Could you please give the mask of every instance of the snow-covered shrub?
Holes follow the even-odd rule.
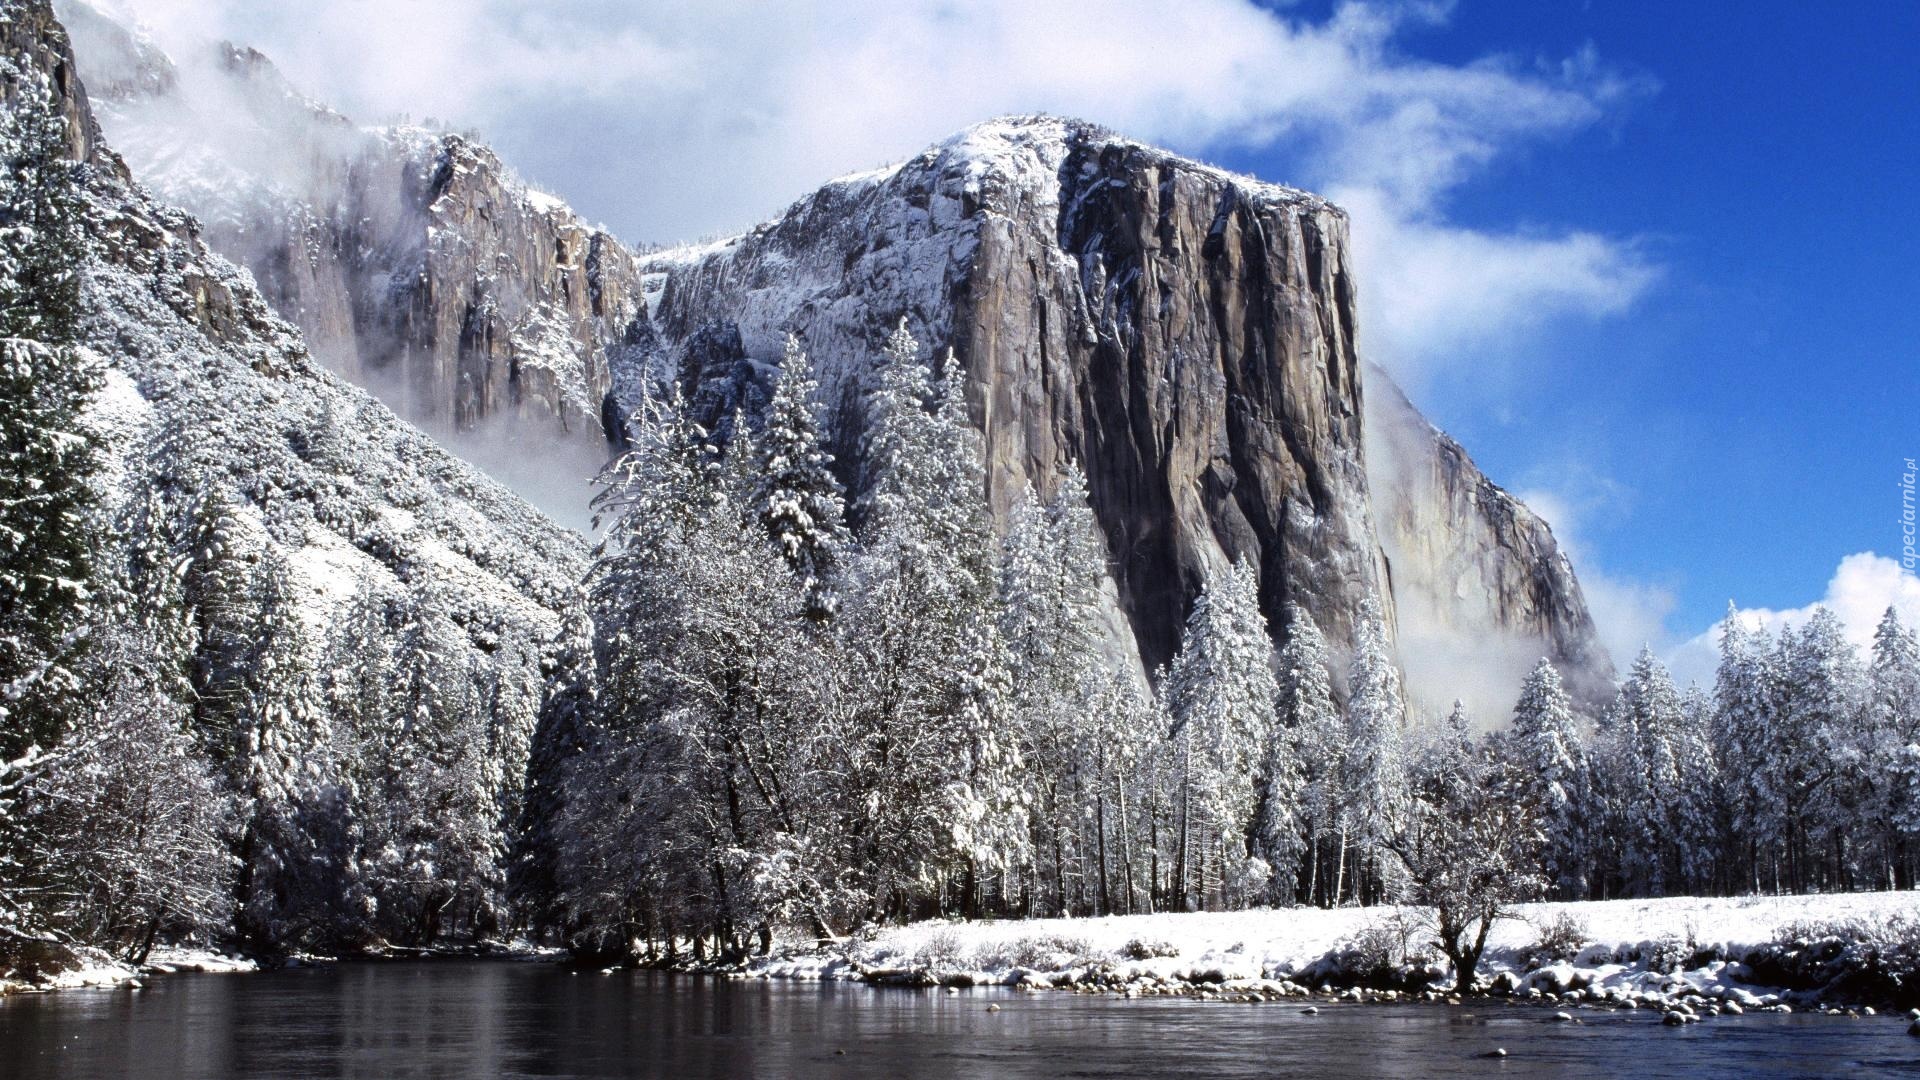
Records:
[[[931,971],[937,972],[958,970],[963,966],[962,960],[968,954],[966,939],[961,932],[953,928],[942,928],[927,935],[917,950],[916,955],[920,963]]]
[[[1590,940],[1588,927],[1585,921],[1570,911],[1563,910],[1535,924],[1536,940],[1523,952],[1524,966],[1529,970],[1564,961],[1572,960],[1583,952]]]
[[[1023,968],[1039,971],[1056,971],[1071,967],[1094,953],[1093,946],[1085,939],[1053,934],[1036,934],[981,946],[973,961],[979,970],[990,971]]]
[[[1420,936],[1421,922],[1416,914],[1406,909],[1392,909],[1381,918],[1339,942],[1329,953],[1307,969],[1306,974],[1310,981],[1327,981],[1387,988],[1410,987],[1428,982],[1428,970],[1436,960]]]
[[[1120,951],[1124,959],[1136,961],[1165,957],[1179,956],[1180,948],[1170,941],[1135,938],[1127,942]]]
[[[1749,954],[1746,959],[1756,981],[1798,989],[1819,990],[1825,995],[1853,1000],[1884,1001],[1903,1007],[1920,1006],[1920,918],[1902,913],[1888,916],[1797,922],[1781,927],[1773,942]]]
[[[1638,950],[1638,958],[1650,972],[1673,973],[1688,967],[1696,951],[1692,942],[1675,935],[1667,935],[1657,939],[1642,943]]]

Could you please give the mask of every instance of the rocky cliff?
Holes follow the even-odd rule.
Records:
[[[376,390],[403,414],[435,432],[466,431],[494,417],[511,417],[594,441],[601,440],[601,407],[610,383],[609,353],[623,346],[641,314],[630,253],[558,201],[523,184],[484,146],[463,135],[409,126],[362,128],[297,92],[260,52],[226,43],[176,62],[149,42],[76,0],[60,6],[78,41],[84,76],[94,87],[104,126],[133,169],[163,199],[196,214],[209,244],[250,268],[267,301],[299,326],[315,353],[333,369]]]
[[[969,403],[986,439],[990,499],[1003,511],[1027,481],[1047,491],[1072,461],[1082,464],[1111,550],[1120,598],[1149,667],[1171,657],[1186,609],[1209,567],[1246,557],[1260,569],[1263,605],[1277,623],[1286,602],[1301,602],[1337,640],[1346,638],[1357,602],[1387,582],[1368,512],[1346,223],[1341,211],[1314,196],[1236,178],[1076,123],[1035,118],[983,124],[893,169],[837,182],[796,204],[780,219],[721,246],[660,256],[645,264],[659,299],[653,325],[668,350],[719,323],[736,327],[748,355],[773,358],[786,332],[801,336],[818,368],[844,455],[858,440],[865,376],[887,330],[903,315],[921,341],[953,350],[966,373]]]
[[[1446,692],[1464,697],[1482,713],[1507,707],[1511,689],[1542,654],[1552,657],[1562,668],[1575,699],[1592,707],[1612,697],[1614,669],[1599,642],[1573,567],[1545,521],[1483,474],[1457,442],[1426,420],[1384,370],[1367,367],[1368,470],[1377,535],[1387,560],[1399,618],[1399,655],[1410,682],[1417,687],[1455,686]]]
[[[1206,167],[1087,125],[1048,117],[984,123],[894,168],[841,180],[800,201],[779,219],[726,243],[660,254],[644,262],[663,371],[736,371],[726,364],[680,362],[724,337],[750,359],[773,360],[787,331],[802,337],[818,369],[844,456],[857,444],[865,376],[892,321],[904,316],[920,339],[955,350],[988,451],[990,497],[1003,510],[1024,482],[1048,490],[1070,461],[1082,463],[1111,552],[1121,602],[1148,666],[1167,660],[1207,567],[1246,557],[1260,569],[1262,605],[1276,627],[1288,602],[1301,603],[1335,642],[1347,640],[1360,601],[1376,593],[1398,628],[1411,681],[1434,708],[1462,693],[1484,709],[1509,705],[1517,658],[1555,657],[1585,686],[1604,686],[1612,676],[1571,569],[1543,522],[1480,474],[1458,445],[1423,421],[1381,372],[1365,372],[1356,357],[1356,291],[1343,212],[1317,197]],[[1463,683],[1463,670],[1485,681],[1505,684],[1486,695]],[[1375,381],[1388,412],[1369,407]]]

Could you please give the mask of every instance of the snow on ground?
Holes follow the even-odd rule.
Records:
[[[1431,936],[1420,927],[1424,911],[1411,908],[1294,909],[961,923],[932,921],[878,930],[867,938],[825,950],[794,946],[749,966],[745,974],[756,977],[1064,987],[1089,984],[1131,993],[1190,992],[1298,996],[1343,985],[1336,958],[1363,940],[1399,939],[1419,950]],[[1675,1008],[1690,1020],[1690,999],[1714,1012],[1808,1004],[1811,997],[1755,985],[1748,967],[1735,959],[1776,941],[1785,925],[1920,917],[1920,892],[1883,892],[1795,897],[1679,898],[1523,905],[1520,918],[1497,923],[1479,970],[1483,983],[1520,998]],[[1543,929],[1564,917],[1585,928],[1572,957],[1530,963]],[[1402,972],[1427,970],[1438,987],[1451,982],[1431,960],[1401,964]],[[1717,957],[1692,969],[1691,957]]]
[[[29,984],[0,978],[0,994],[93,988],[117,988],[140,989],[147,975],[186,972],[227,973],[258,971],[258,965],[251,960],[202,948],[162,946],[154,949],[146,964],[137,966],[115,960],[96,950],[89,950],[82,963],[40,982]]]

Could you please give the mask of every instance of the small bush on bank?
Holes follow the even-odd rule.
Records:
[[[1535,924],[1536,941],[1522,952],[1525,970],[1533,970],[1547,965],[1576,959],[1590,942],[1588,924],[1572,912],[1564,910]]]

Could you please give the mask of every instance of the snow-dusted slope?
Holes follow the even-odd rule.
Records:
[[[639,313],[628,252],[561,203],[518,180],[487,147],[458,134],[407,126],[363,128],[297,92],[262,53],[227,43],[177,59],[79,0],[58,5],[76,38],[81,74],[93,86],[103,128],[134,170],[162,199],[196,214],[212,247],[251,268],[268,303],[301,328],[315,353],[333,369],[375,389],[399,412],[438,433],[467,430],[497,417],[510,417],[598,445],[611,350],[621,348]]]
[[[491,703],[493,775],[509,801],[521,779],[547,653],[573,608],[587,545],[402,421],[372,397],[329,373],[311,357],[297,329],[272,311],[248,274],[207,249],[193,217],[157,202],[97,136],[75,139],[74,155],[87,163],[84,224],[93,253],[85,269],[82,339],[108,363],[108,383],[95,410],[108,447],[106,504],[137,505],[153,494],[177,558],[195,557],[192,519],[218,506],[230,516],[225,552],[278,579],[294,602],[309,660],[317,665],[355,598],[458,626],[463,650],[450,660],[498,693]],[[43,0],[0,0],[0,51],[7,101],[38,76],[49,77],[56,101],[84,134],[97,132],[62,31]]]

